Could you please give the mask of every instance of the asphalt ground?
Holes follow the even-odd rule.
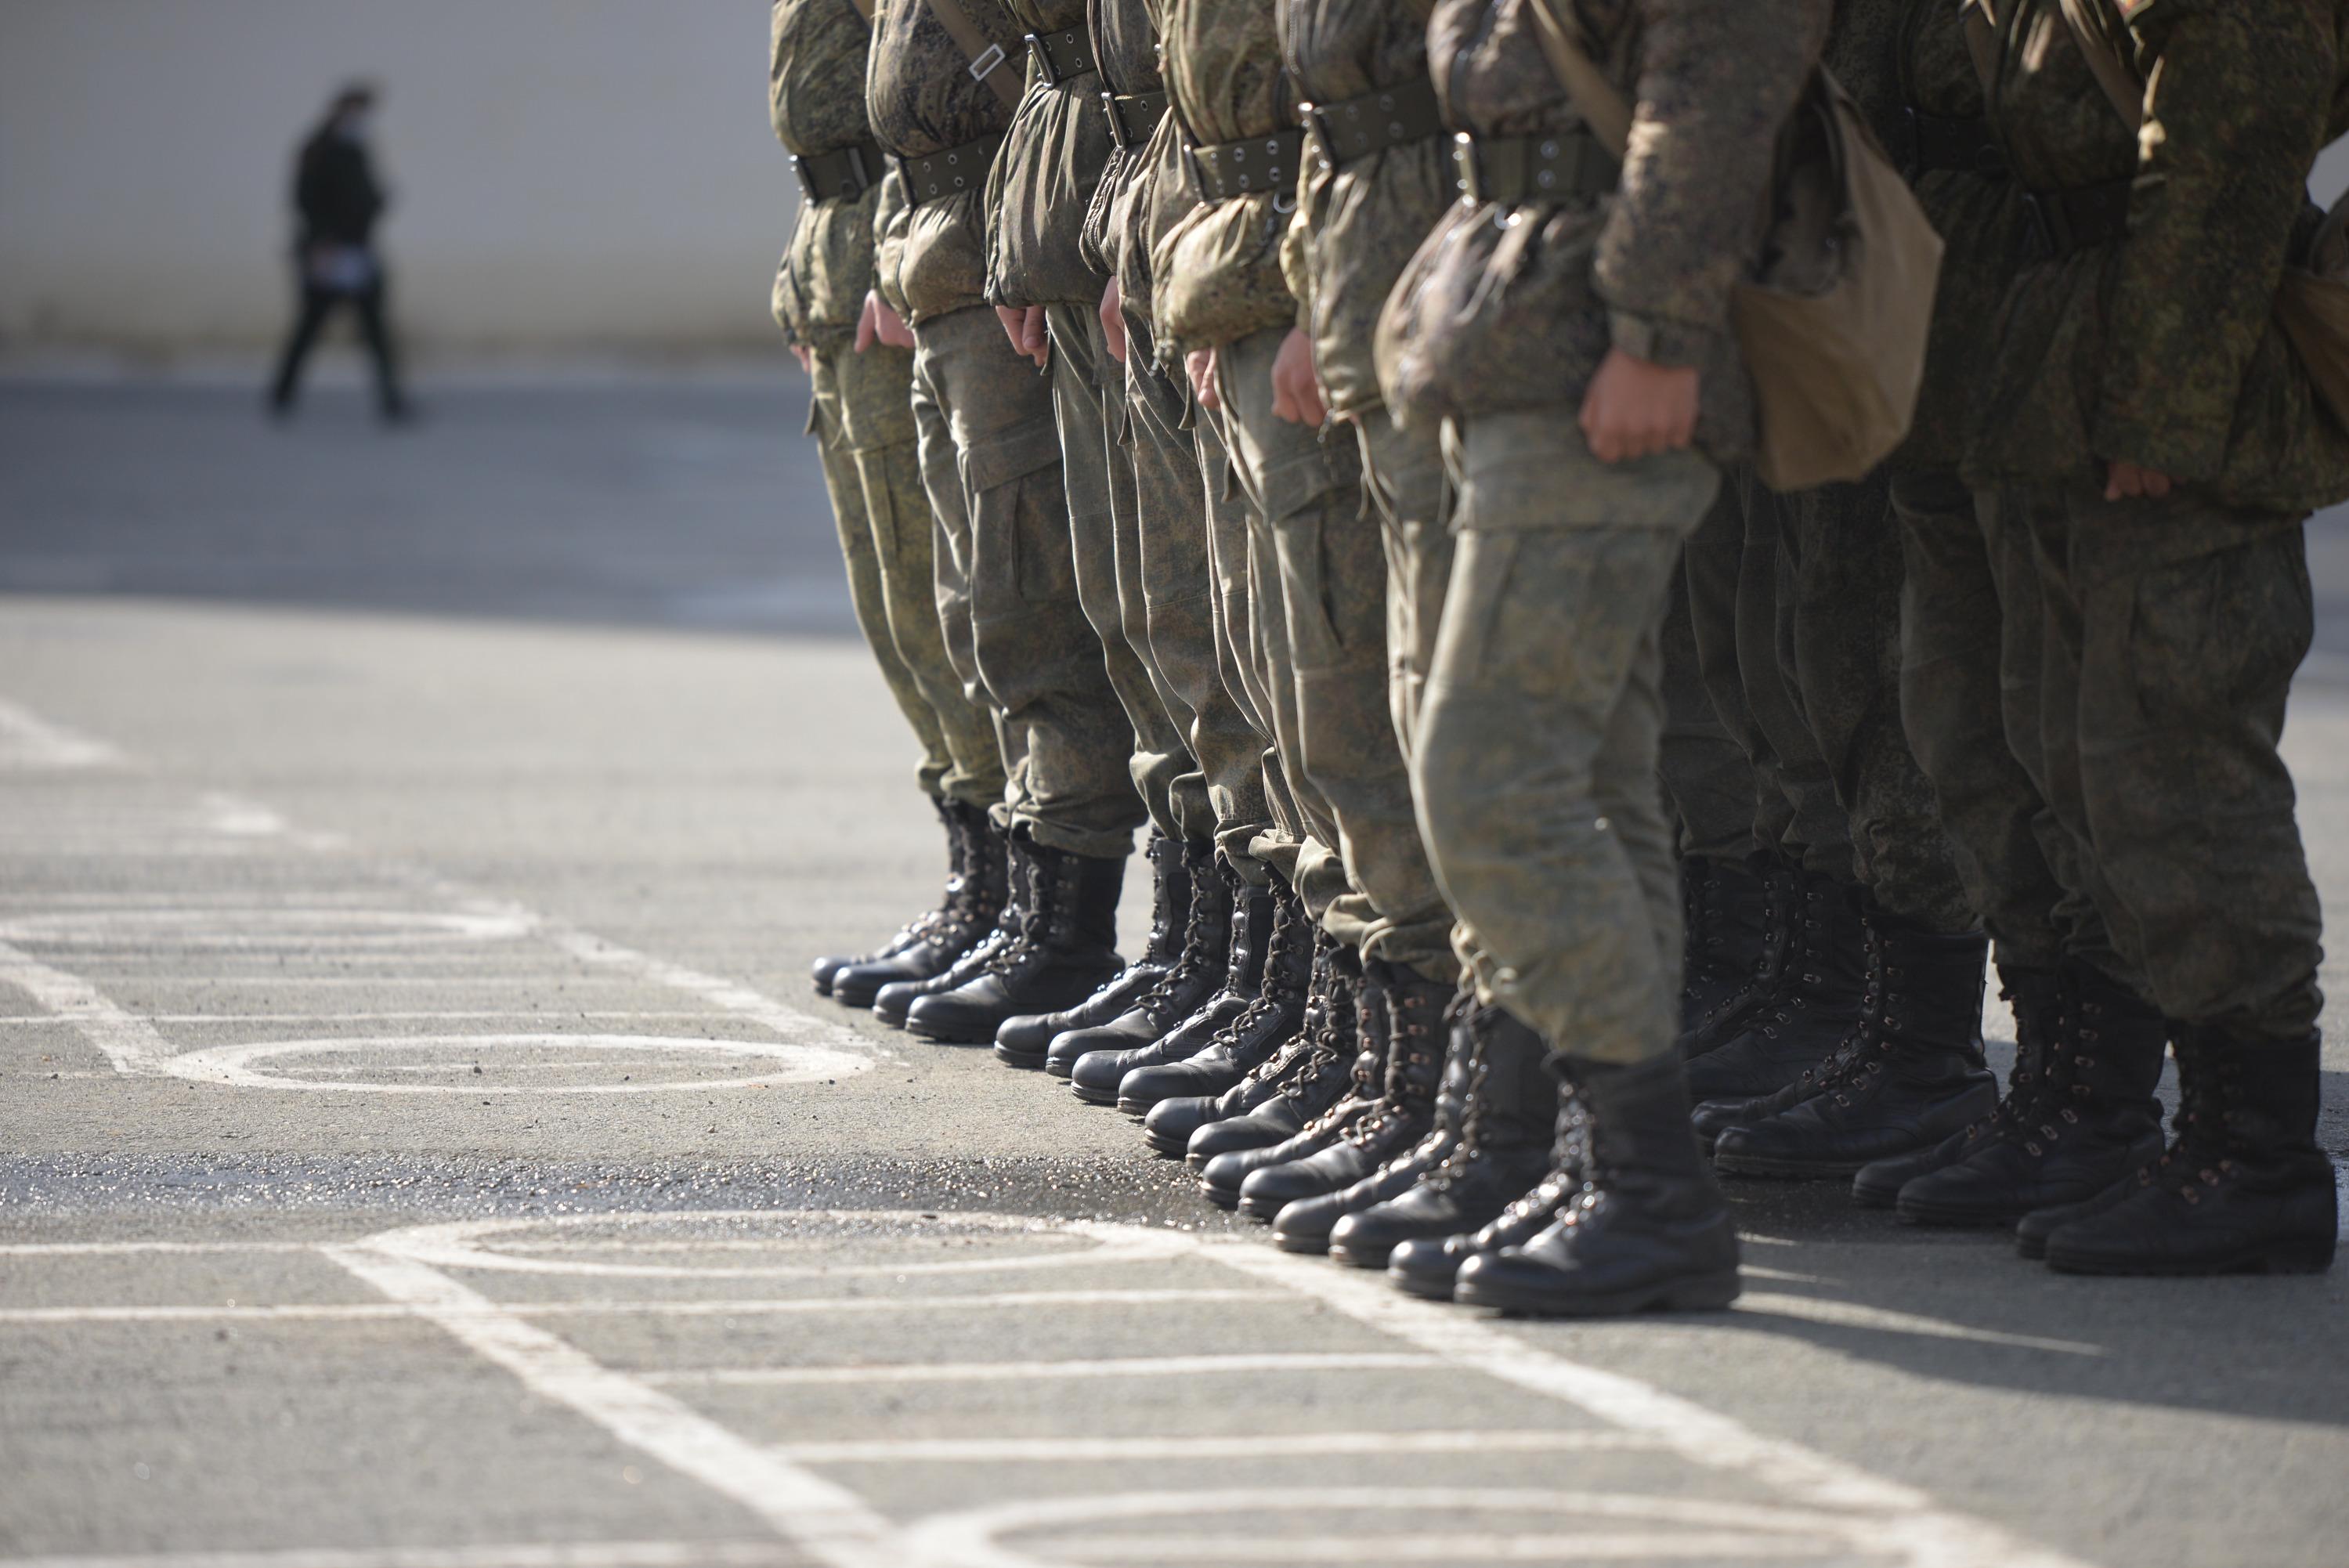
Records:
[[[421,429],[384,437],[337,393],[289,429],[264,427],[241,388],[0,383],[0,1567],[650,1568],[698,1564],[1541,1563],[2302,1565],[2349,1563],[2349,1277],[2087,1282],[2021,1263],[1996,1236],[1908,1232],[1822,1188],[1737,1185],[1747,1293],[1733,1311],[1661,1322],[1533,1325],[1410,1301],[1209,1209],[1126,1121],[975,1050],[923,1046],[811,995],[808,957],[890,927],[933,895],[938,850],[893,714],[846,625],[827,511],[787,384],[681,377],[598,386],[440,387]],[[2289,737],[2313,858],[2328,894],[2349,887],[2347,552],[2330,521],[2312,535],[2325,623]],[[2326,1140],[2349,1150],[2349,1052],[2333,1047]]]

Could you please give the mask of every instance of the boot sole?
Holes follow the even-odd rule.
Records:
[[[1321,1256],[1330,1251],[1327,1234],[1285,1234],[1276,1230],[1272,1237],[1276,1248],[1285,1253]]]
[[[1115,1107],[1119,1101],[1115,1088],[1101,1089],[1077,1084],[1071,1080],[1071,1092],[1081,1101],[1088,1104],[1108,1107]]]
[[[2287,1242],[2244,1249],[2216,1262],[2170,1263],[2062,1256],[2052,1245],[2046,1249],[2045,1262],[2052,1270],[2061,1273],[2107,1277],[2199,1277],[2244,1274],[2302,1274],[2326,1273],[2333,1262],[2335,1245],[2330,1237],[2323,1242]]]
[[[992,1045],[992,1030],[981,1033],[966,1030],[937,1031],[907,1020],[898,1025],[908,1034],[935,1043],[956,1045]]]
[[[1009,1068],[1023,1070],[1034,1070],[1041,1068],[1045,1064],[1044,1052],[1026,1053],[1010,1050],[999,1042],[994,1047],[993,1055],[999,1062]]]
[[[1349,1267],[1365,1270],[1384,1270],[1393,1249],[1392,1245],[1383,1252],[1376,1254],[1367,1254],[1333,1243],[1328,1247],[1327,1255],[1333,1261]]]
[[[1157,1153],[1177,1159],[1184,1159],[1187,1152],[1187,1134],[1183,1140],[1175,1140],[1159,1131],[1144,1127],[1144,1143]]]
[[[1752,1157],[1714,1155],[1714,1168],[1719,1174],[1773,1180],[1806,1181],[1849,1180],[1870,1161],[1824,1162]]]
[[[1398,1291],[1419,1299],[1444,1302],[1450,1302],[1454,1295],[1455,1277],[1434,1278],[1401,1272],[1391,1267],[1386,1272],[1387,1279]]]
[[[1713,1311],[1728,1307],[1743,1290],[1738,1274],[1733,1271],[1671,1282],[1647,1289],[1586,1297],[1561,1297],[1539,1292],[1479,1287],[1473,1282],[1455,1287],[1451,1299],[1462,1305],[1496,1309],[1506,1315],[1548,1317],[1621,1316],[1657,1311]]]
[[[1043,1068],[1049,1076],[1064,1080],[1070,1079],[1072,1074],[1073,1061],[1056,1061],[1048,1057],[1043,1064]]]
[[[1198,1185],[1203,1195],[1206,1200],[1218,1208],[1227,1211],[1235,1210],[1241,1202],[1237,1191],[1220,1189],[1201,1181]]]
[[[1268,1205],[1243,1195],[1238,1197],[1234,1206],[1239,1213],[1260,1223],[1270,1224],[1277,1217],[1279,1211],[1290,1200],[1285,1199]]]
[[[1898,1189],[1889,1191],[1879,1188],[1864,1188],[1855,1183],[1852,1189],[1851,1197],[1856,1206],[1874,1210],[1894,1209],[1897,1205],[1899,1194]]]
[[[1997,1210],[1952,1206],[1937,1207],[1911,1202],[1898,1204],[1895,1218],[1902,1225],[1939,1229],[1979,1229],[2013,1226],[2025,1213],[2054,1205],[2037,1204]]]

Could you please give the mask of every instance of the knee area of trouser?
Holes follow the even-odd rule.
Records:
[[[2225,741],[2271,716],[2280,720],[2284,696],[2313,640],[2313,591],[2297,531],[2288,536],[2158,568],[2089,588],[2084,593],[2079,716],[2085,765],[2104,747],[2160,732]]]

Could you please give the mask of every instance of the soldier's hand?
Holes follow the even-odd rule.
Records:
[[[2105,499],[2110,500],[2136,498],[2159,499],[2169,493],[2173,481],[2166,473],[2124,459],[2116,459],[2109,462]]]
[[[1699,407],[1698,372],[1692,367],[1665,366],[1639,359],[1619,349],[1610,349],[1589,384],[1579,415],[1579,424],[1593,454],[1605,463],[1621,462],[1688,447],[1693,438]]]
[[[1319,428],[1328,415],[1315,371],[1310,340],[1301,329],[1292,327],[1280,343],[1270,375],[1274,397],[1273,411],[1277,418]]]
[[[1015,351],[1031,359],[1040,370],[1049,363],[1050,344],[1046,325],[1046,313],[1042,306],[1013,307],[998,305],[994,308]]]
[[[812,374],[812,352],[805,345],[792,344],[790,347],[790,351],[804,373]]]
[[[1217,370],[1216,350],[1212,349],[1193,350],[1185,356],[1185,365],[1196,398],[1201,407],[1209,410],[1219,410],[1221,406],[1217,382]]]
[[[874,292],[868,292],[860,317],[854,348],[860,354],[867,351],[874,341],[892,346],[911,349],[915,346],[912,333],[896,313]]]
[[[1122,294],[1119,281],[1113,277],[1108,283],[1099,306],[1099,318],[1103,329],[1108,351],[1113,359],[1122,365],[1126,362],[1128,352],[1126,329],[1122,312]]]

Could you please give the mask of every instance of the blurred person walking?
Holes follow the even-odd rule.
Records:
[[[280,356],[268,400],[272,415],[283,418],[292,410],[303,368],[328,319],[341,306],[354,312],[374,366],[378,412],[387,423],[405,422],[410,410],[399,386],[397,363],[385,313],[386,275],[372,236],[388,200],[375,173],[367,138],[378,95],[372,87],[356,83],[336,93],[321,124],[303,141],[297,155],[293,195],[299,223],[295,256],[300,292],[296,318]]]

